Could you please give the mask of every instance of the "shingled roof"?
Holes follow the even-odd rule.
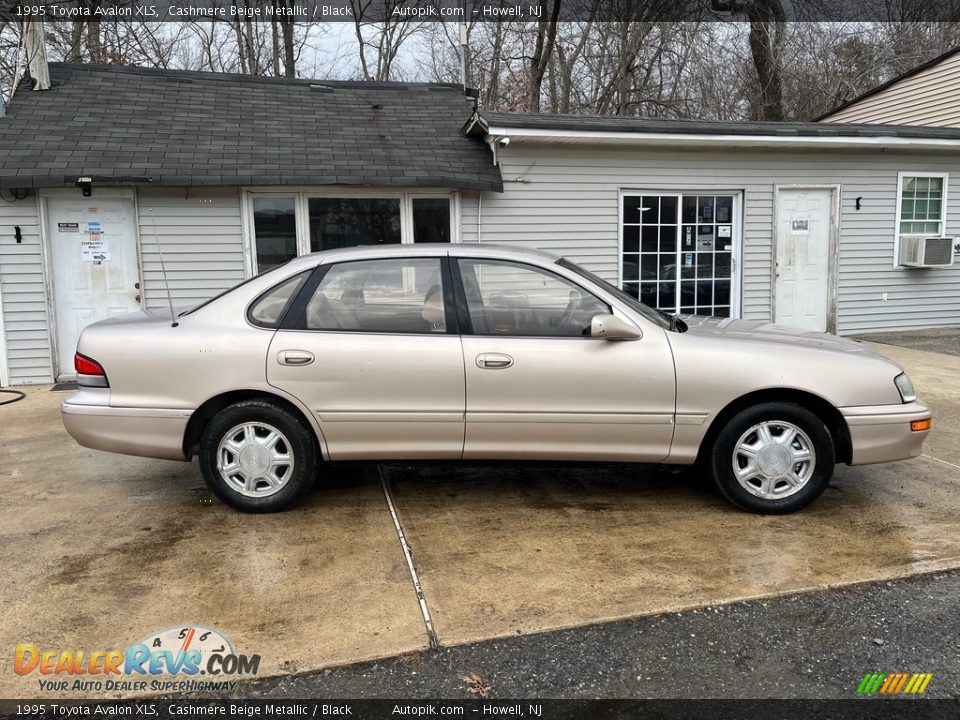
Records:
[[[960,141],[960,129],[910,126],[846,124],[829,124],[817,122],[719,121],[654,119],[623,117],[479,111],[464,124],[464,134],[480,136],[490,128],[577,132],[626,133],[639,135],[666,134],[701,136],[736,136],[762,138],[808,138],[812,139],[851,138],[891,138]]]
[[[191,185],[351,185],[389,187],[439,187],[502,191],[501,176],[481,138],[465,138],[461,128],[473,109],[459,86],[443,84],[319,81],[109,66],[51,63],[52,89],[38,93],[21,84],[0,124],[0,187],[50,187],[73,185],[80,176],[92,176],[95,182],[114,184]]]

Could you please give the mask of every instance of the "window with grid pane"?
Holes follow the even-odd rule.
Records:
[[[730,317],[733,302],[732,281],[734,230],[734,196],[730,194],[653,193],[624,195],[622,201],[622,237],[621,278],[622,288],[648,306],[675,313]]]
[[[942,236],[944,220],[944,177],[932,176],[903,176],[899,192],[900,224],[899,231],[901,235],[918,234]]]

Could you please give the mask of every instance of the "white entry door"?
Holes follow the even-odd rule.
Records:
[[[75,376],[73,358],[81,331],[93,322],[140,309],[139,271],[137,258],[134,199],[131,192],[95,190],[93,196],[84,198],[78,190],[63,194],[52,194],[46,197],[53,275],[52,288],[53,292],[57,346],[57,363],[56,372],[58,380],[69,379]]]
[[[832,202],[832,189],[782,189],[778,191],[777,210],[775,293],[775,323],[783,325],[823,332],[828,331],[831,297],[831,250],[830,246]]]

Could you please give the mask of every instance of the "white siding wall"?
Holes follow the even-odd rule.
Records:
[[[842,198],[837,325],[840,333],[960,325],[960,266],[949,270],[909,270],[892,268],[898,171],[938,171],[950,173],[947,224],[947,234],[960,235],[960,159],[890,153],[798,153],[650,150],[514,143],[508,151],[500,150],[505,193],[462,193],[462,240],[483,242],[528,245],[565,254],[612,281],[618,279],[618,198],[620,189],[683,190],[735,190],[744,192],[742,316],[767,320],[771,314],[771,271],[774,185],[795,183],[842,184]],[[138,191],[139,227],[146,307],[161,310],[167,305],[154,232],[154,220],[162,244],[170,288],[176,305],[198,303],[244,279],[245,271],[240,199],[238,188],[186,189],[149,188]],[[0,205],[0,285],[11,384],[52,382],[50,339],[36,198]],[[18,245],[13,238],[15,225],[20,225],[24,241]],[[854,210],[857,196],[862,196],[862,210]]]
[[[45,295],[42,254],[36,194],[31,194],[29,198],[11,203],[0,201],[0,291],[3,297],[3,321],[11,385],[50,382],[52,375],[48,316]],[[21,244],[16,243],[14,236],[16,226],[20,226],[23,237]]]
[[[743,235],[742,316],[751,319],[770,319],[774,190],[776,184],[842,184],[841,235],[838,269],[838,331],[844,334],[877,330],[960,325],[960,267],[944,270],[893,269],[897,178],[899,171],[940,171],[950,173],[947,233],[960,236],[960,158],[884,153],[828,152],[647,150],[567,144],[514,144],[499,153],[505,185],[504,194],[483,193],[481,222],[481,242],[528,245],[565,254],[611,281],[618,280],[618,200],[620,188],[664,190],[738,190],[744,193]],[[465,242],[475,232],[476,222],[464,201]],[[855,211],[855,199],[862,195],[862,210]],[[888,292],[887,302],[881,302],[882,292]]]
[[[466,243],[478,243],[478,238],[477,231],[478,207],[480,199],[480,193],[475,191],[461,191],[460,198],[461,228],[461,242]],[[491,193],[484,193],[484,197],[488,197]]]
[[[960,127],[960,54],[955,54],[939,63],[834,113],[822,121],[836,123],[869,123],[928,126]]]
[[[174,305],[192,305],[203,301],[243,280],[245,276],[240,199],[239,189],[235,188],[186,189],[182,188],[151,188],[140,190],[138,196],[139,226],[144,297],[147,310],[161,310],[168,307],[156,237],[158,233],[168,282]]]
[[[152,310],[165,310],[167,303],[154,232],[154,219],[161,242],[174,305],[188,305],[200,302],[244,279],[244,255],[239,192],[237,188],[173,189],[150,188],[138,191],[140,249],[145,307]],[[0,287],[3,303],[3,317],[10,384],[52,383],[51,347],[43,268],[41,241],[36,196],[14,203],[0,202]],[[19,224],[24,240],[18,245],[14,239],[14,228]]]

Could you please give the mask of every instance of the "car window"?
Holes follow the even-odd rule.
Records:
[[[308,271],[294,276],[270,289],[260,296],[250,307],[249,316],[252,323],[261,327],[272,328],[278,327],[284,311],[291,299],[296,293],[310,272]]]
[[[311,330],[330,330],[399,333],[446,333],[445,305],[442,289],[440,258],[392,258],[385,259],[339,263],[330,267],[307,305],[304,320],[305,328]]]
[[[261,279],[269,274],[278,273],[287,263],[276,266],[252,276],[200,303],[179,313],[178,317],[186,316],[194,313],[199,310],[255,280]]]
[[[486,335],[575,337],[588,334],[593,316],[610,313],[609,306],[582,288],[560,276],[534,266],[506,261],[462,259],[458,262],[474,334]]]
[[[561,258],[557,264],[578,274],[602,288],[648,320],[665,329],[671,329],[671,323],[668,316],[642,303],[634,297],[571,261],[566,258]]]

